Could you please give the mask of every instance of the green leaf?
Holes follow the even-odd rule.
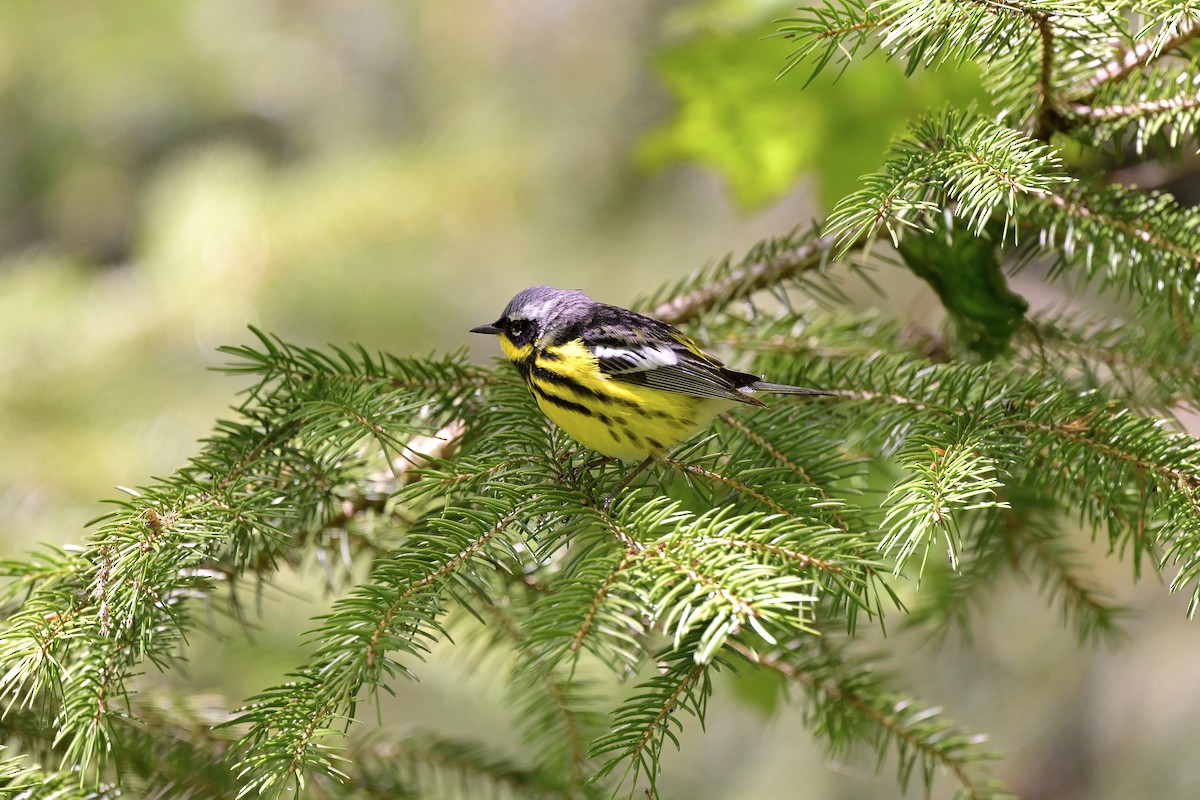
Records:
[[[1009,289],[1000,267],[996,246],[988,238],[976,236],[957,225],[928,233],[916,233],[906,236],[898,245],[898,250],[911,271],[931,286],[953,320],[958,336],[969,349],[988,359],[1007,352],[1013,335],[1023,322],[1028,303]]]

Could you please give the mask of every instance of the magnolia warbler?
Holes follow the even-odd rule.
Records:
[[[578,442],[605,456],[625,460],[643,460],[643,466],[710,425],[717,414],[737,403],[764,406],[754,395],[759,391],[818,396],[830,393],[812,389],[764,382],[756,375],[729,369],[671,324],[619,307],[597,302],[578,291],[536,286],[521,291],[510,301],[497,322],[474,327],[470,332],[497,335],[503,352],[521,375],[542,412]]]

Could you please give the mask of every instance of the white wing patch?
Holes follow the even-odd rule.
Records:
[[[675,366],[679,360],[677,353],[669,346],[644,345],[640,347],[626,348],[596,346],[591,349],[597,358],[605,360],[617,368],[609,370],[614,374],[644,372],[665,367]]]

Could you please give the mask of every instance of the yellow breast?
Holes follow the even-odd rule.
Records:
[[[523,375],[542,412],[579,443],[603,455],[624,460],[642,460],[651,456],[660,456],[710,424],[717,413],[732,405],[731,401],[703,398],[641,386],[611,378],[599,370],[596,359],[579,340],[545,351],[539,351],[528,345],[517,349],[505,336],[500,336],[501,348]]]

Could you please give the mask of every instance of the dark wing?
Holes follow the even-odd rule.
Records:
[[[757,376],[728,369],[718,360],[705,353],[690,339],[671,326],[656,320],[624,311],[622,317],[605,324],[590,326],[584,339],[590,352],[596,356],[600,370],[612,379],[666,391],[698,397],[723,399],[757,405],[762,403],[739,389],[758,381]]]

